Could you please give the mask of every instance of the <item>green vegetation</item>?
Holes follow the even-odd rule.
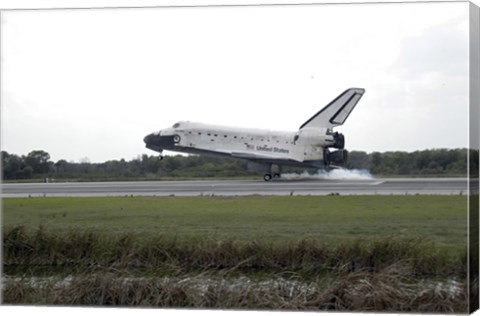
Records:
[[[69,162],[62,159],[54,163],[47,152],[40,150],[31,151],[27,156],[20,156],[2,151],[2,180],[29,181],[33,180],[40,181],[46,178],[53,178],[57,181],[67,180],[84,181],[129,180],[147,179],[156,180],[160,179],[258,177],[258,173],[247,170],[247,161],[236,159],[200,156],[167,156],[161,162],[156,155],[143,155],[130,161],[124,159],[108,161],[103,163],[90,163],[86,157],[81,163]],[[381,153],[377,152],[369,153],[358,151],[350,151],[346,169],[365,169],[377,176],[467,176],[467,160],[470,159],[471,170],[478,170],[478,151],[470,151],[470,158],[467,149],[433,149],[413,152],[391,152]],[[304,169],[294,168],[286,168],[282,171],[287,173],[294,172],[302,173]]]
[[[145,306],[207,308],[314,310],[465,313],[467,309],[467,196],[274,196],[222,197],[193,197],[8,198],[3,200],[3,268],[4,276],[3,299],[6,304],[32,304]]]
[[[205,196],[203,197],[98,197],[62,198],[58,197],[36,198],[11,198],[3,200],[3,225],[8,226],[24,225],[27,229],[35,229],[42,226],[51,231],[69,231],[73,230],[109,233],[128,232],[139,234],[150,234],[174,236],[180,239],[207,238],[246,240],[288,241],[311,238],[327,243],[336,243],[360,238],[367,239],[393,236],[421,238],[449,247],[457,247],[466,243],[467,222],[466,217],[467,198],[463,196],[285,196],[215,197]]]

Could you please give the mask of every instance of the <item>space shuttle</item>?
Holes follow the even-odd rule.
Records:
[[[191,154],[208,155],[216,155],[247,160],[249,169],[264,173],[263,180],[268,181],[281,176],[283,166],[303,167],[308,168],[329,169],[346,165],[348,153],[345,147],[345,138],[343,134],[332,131],[336,126],[342,126],[365,92],[363,88],[350,88],[342,93],[299,127],[298,131],[289,132],[221,126],[184,121],[177,122],[171,127],[157,131],[148,135],[144,139],[147,148],[160,153],[160,160],[164,150]]]

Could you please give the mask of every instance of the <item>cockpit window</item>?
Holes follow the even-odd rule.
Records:
[[[178,128],[180,125],[180,123],[175,123],[173,126],[173,128]]]

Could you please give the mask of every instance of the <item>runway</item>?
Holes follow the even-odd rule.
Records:
[[[261,195],[328,195],[332,194],[349,195],[412,195],[416,194],[455,195],[467,194],[469,188],[467,178],[434,178],[398,179],[379,178],[364,180],[327,180],[311,179],[283,180],[267,182],[260,180],[206,180],[184,181],[155,181],[123,182],[100,182],[52,183],[2,184],[2,198],[19,197],[54,196],[56,197],[65,196],[192,196],[209,195],[230,196]]]

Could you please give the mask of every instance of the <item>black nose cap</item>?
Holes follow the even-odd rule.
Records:
[[[174,148],[176,144],[175,139],[174,141],[175,136],[173,135],[162,136],[160,133],[156,132],[148,135],[144,137],[144,141],[146,145],[146,147],[153,150],[158,151],[165,149]]]
[[[149,134],[145,136],[143,140],[145,144],[146,144],[150,143],[153,136],[153,134]]]
[[[146,148],[148,148],[152,150],[161,152],[162,148],[159,147],[159,139],[161,138],[158,134],[152,133],[147,135],[146,135],[143,140],[145,144]]]

